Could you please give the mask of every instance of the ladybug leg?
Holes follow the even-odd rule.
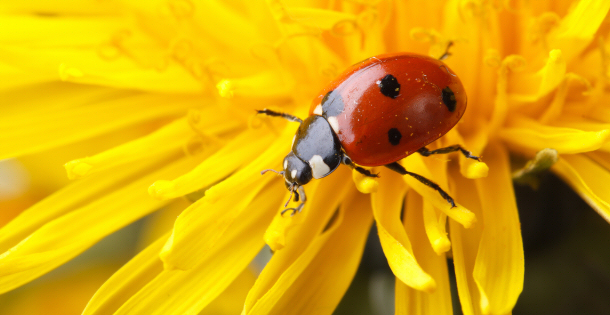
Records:
[[[300,195],[301,203],[295,208],[287,208],[283,210],[280,214],[282,216],[288,211],[292,211],[291,216],[294,216],[298,211],[299,213],[304,206],[304,205],[307,200],[303,186],[298,186],[298,187],[295,192],[294,190],[295,196],[294,201],[298,201]]]
[[[262,110],[257,110],[257,113],[260,114],[264,114],[270,116],[274,116],[278,117],[278,116],[288,120],[291,121],[295,122],[302,123],[302,120],[299,118],[295,116],[284,113],[272,111],[268,109],[264,109]]]
[[[447,45],[446,49],[443,55],[438,58],[440,61],[444,60],[452,54],[449,51],[450,47],[454,44],[453,43],[452,41],[449,41]]]
[[[409,175],[413,177],[425,185],[439,192],[439,193],[447,202],[451,204],[452,208],[456,206],[454,201],[452,197],[442,189],[439,185],[428,179],[420,175],[408,171],[401,165],[397,162],[395,162],[384,166],[402,175]]]
[[[472,155],[472,153],[471,152],[466,150],[459,145],[454,145],[452,146],[451,146],[430,151],[425,147],[420,148],[417,152],[424,156],[429,156],[433,154],[445,154],[457,151],[459,151],[467,158],[473,159],[481,162],[480,157]]]
[[[374,174],[372,173],[368,170],[358,166],[355,164],[353,162],[348,156],[344,155],[343,156],[341,163],[348,166],[353,169],[364,175],[368,177],[372,177],[376,178],[379,177],[378,174]]]

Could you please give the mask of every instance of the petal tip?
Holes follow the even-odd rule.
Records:
[[[69,179],[76,179],[88,175],[90,171],[93,167],[91,164],[87,163],[80,159],[78,159],[65,163],[64,166],[65,168]]]
[[[466,177],[470,179],[474,179],[487,177],[489,169],[489,168],[486,163],[482,162],[476,162],[471,164],[467,167],[465,177]]]
[[[160,199],[168,199],[172,197],[168,194],[175,189],[175,185],[174,182],[166,180],[158,180],[151,185],[149,186],[148,191],[149,195],[155,198]]]

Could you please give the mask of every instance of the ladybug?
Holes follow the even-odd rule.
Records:
[[[266,109],[256,111],[260,114],[281,117],[301,124],[293,140],[291,152],[283,159],[283,171],[264,170],[260,173],[272,171],[284,176],[287,189],[295,196],[294,201],[302,200],[298,207],[283,209],[282,215],[287,211],[300,212],[306,200],[303,186],[313,179],[320,179],[332,173],[340,164],[344,164],[366,176],[373,177],[379,176],[359,166],[384,166],[403,175],[409,175],[437,191],[454,208],[455,201],[434,182],[420,175],[407,171],[398,161],[415,152],[425,156],[459,151],[468,158],[480,160],[458,144],[430,151],[425,146],[444,135],[456,125],[466,110],[467,100],[464,88],[459,78],[442,60],[450,54],[446,53],[439,60],[423,55],[405,53],[385,54],[369,58],[352,66],[323,89],[313,101],[307,118],[303,120],[295,116]]]

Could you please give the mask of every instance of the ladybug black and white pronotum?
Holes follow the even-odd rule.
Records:
[[[294,201],[302,200],[298,207],[285,209],[282,214],[290,210],[295,213],[301,210],[306,200],[303,186],[313,179],[320,179],[332,173],[340,164],[344,164],[367,176],[378,177],[360,166],[384,166],[403,175],[409,175],[439,192],[445,200],[455,207],[455,201],[435,183],[420,175],[409,172],[396,162],[417,151],[424,156],[459,151],[468,158],[480,160],[468,151],[457,145],[430,151],[425,146],[442,136],[455,126],[466,110],[467,100],[464,88],[459,78],[441,61],[447,52],[439,60],[418,54],[399,53],[375,56],[353,65],[323,89],[313,101],[307,118],[303,120],[295,116],[266,109],[257,111],[261,114],[282,117],[300,124],[293,141],[292,150],[283,160],[283,171],[278,173],[284,176],[287,189],[296,195]]]

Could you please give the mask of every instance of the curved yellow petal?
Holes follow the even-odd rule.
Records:
[[[202,101],[198,98],[190,97],[166,96],[131,92],[120,94],[116,91],[102,90],[106,93],[88,89],[89,93],[83,92],[83,96],[74,102],[68,101],[67,109],[55,111],[49,111],[45,106],[48,102],[47,98],[36,99],[40,102],[35,111],[21,112],[17,114],[0,116],[0,143],[4,144],[0,148],[0,158],[13,157],[37,152],[96,136],[114,130],[139,123],[161,118],[170,118],[185,113],[188,108],[196,106]],[[17,104],[21,103],[23,99],[9,100],[4,101]],[[31,90],[40,94],[40,90]],[[65,94],[72,90],[66,89]],[[65,97],[63,101],[71,98]],[[62,94],[57,97],[67,96]]]
[[[23,241],[7,251],[0,255],[0,292],[5,292],[30,281],[51,270],[82,252],[107,235],[159,208],[165,203],[146,196],[146,187],[153,179],[162,176],[174,176],[190,168],[195,162],[191,159],[182,159],[171,163],[167,166],[138,179],[96,201],[87,204],[46,224],[34,232]]]
[[[479,290],[473,278],[473,272],[482,232],[483,224],[475,224],[471,229],[466,229],[454,220],[449,220],[449,230],[452,243],[452,254],[458,292],[462,313],[466,315],[482,314],[479,303],[480,297]],[[480,202],[480,198],[476,186],[475,181],[462,177],[455,169],[451,174],[455,182],[455,197],[459,198],[461,201],[479,217],[483,217]]]
[[[70,212],[78,209],[80,205],[90,203],[104,193],[118,187],[124,182],[130,178],[159,164],[160,160],[152,160],[141,163],[129,164],[116,168],[110,172],[104,172],[72,183],[66,187],[56,192],[22,212],[22,213],[0,229],[0,252],[4,252],[16,245],[23,239],[45,224]]]
[[[445,230],[447,215],[437,210],[428,202],[424,202],[422,209],[423,213],[423,221],[426,234],[435,253],[440,255],[450,250],[451,246],[451,243]]]
[[[480,291],[481,296],[480,303],[481,310],[485,314],[505,314],[511,312],[523,288],[524,274],[524,257],[519,218],[510,173],[510,168],[507,151],[496,143],[491,143],[485,152],[488,157],[490,168],[490,172],[488,177],[476,180],[483,210],[484,226],[473,272],[474,279]]]
[[[445,255],[435,253],[429,243],[424,241],[426,238],[426,232],[422,226],[424,219],[422,215],[422,209],[425,215],[425,206],[421,197],[412,191],[409,191],[407,199],[408,200],[404,226],[409,238],[415,241],[412,244],[414,254],[423,268],[429,272],[432,277],[436,280],[437,288],[433,293],[423,292],[406,286],[402,281],[396,280],[395,289],[395,314],[453,314],[449,277],[447,267],[447,259]]]
[[[273,288],[274,292],[281,294],[277,289],[284,290],[289,286],[287,285],[274,288],[283,277],[290,277],[292,282],[297,275],[292,271],[286,271],[300,259],[311,259],[315,253],[310,252],[319,250],[319,246],[314,249],[309,249],[313,243],[320,245],[318,238],[327,238],[329,233],[322,233],[329,228],[336,228],[336,210],[342,200],[348,200],[352,198],[345,198],[349,190],[353,191],[349,181],[344,180],[350,176],[347,168],[340,168],[331,175],[322,179],[313,194],[309,195],[308,200],[301,213],[295,215],[303,218],[281,218],[278,211],[274,220],[265,234],[266,239],[271,234],[285,233],[285,240],[284,247],[276,251],[257,279],[256,283],[249,293],[245,303],[244,309],[248,311]],[[298,222],[285,231],[278,228],[277,220],[285,220],[291,222]],[[306,258],[299,258],[304,256],[305,251],[309,251]],[[269,231],[273,228],[278,229],[277,233]],[[305,268],[304,264],[297,268]]]
[[[262,236],[266,227],[275,213],[273,210],[280,201],[281,195],[276,193],[278,189],[282,189],[283,184],[279,181],[268,185],[255,197],[250,205],[258,211],[243,212],[239,215],[217,244],[206,253],[193,268],[186,270],[164,270],[159,273],[137,292],[130,297],[114,314],[197,314],[205,307],[214,301],[247,267],[264,245]]]
[[[86,157],[68,162],[64,165],[70,179],[78,178],[107,168],[164,153],[171,150],[175,150],[184,143],[180,142],[188,138],[193,132],[185,119],[180,119],[162,127],[158,130],[148,135],[126,143],[90,157]],[[168,145],[159,145],[159,143],[170,144]]]
[[[587,46],[591,41],[605,19],[610,8],[610,2],[603,0],[581,0],[571,8],[570,12],[562,19],[555,32],[550,33],[550,45],[561,49],[565,51],[568,59],[576,58]]]
[[[248,203],[264,185],[268,181],[272,180],[272,175],[262,176],[259,171],[279,164],[292,136],[293,130],[288,126],[279,138],[261,154],[250,163],[220,183],[207,190],[204,197],[199,200],[181,214],[176,221],[172,235],[161,253],[161,257],[167,269],[181,269],[185,270],[194,267],[210,248],[220,237],[239,213],[247,210]],[[204,237],[201,233],[206,233]]]
[[[332,314],[348,287],[358,267],[372,219],[371,210],[367,203],[367,197],[359,194],[354,198],[350,198],[341,208],[328,227],[320,234],[316,235],[301,254],[288,266],[283,271],[281,276],[252,304],[248,303],[252,296],[252,290],[242,314]],[[295,243],[291,246],[302,246]],[[255,286],[259,285],[260,277]]]
[[[610,222],[610,191],[608,188],[608,180],[610,180],[610,171],[603,164],[599,164],[585,155],[581,154],[577,155],[563,155],[551,169],[561,177],[596,211],[607,221]]]
[[[418,263],[412,248],[411,242],[400,220],[406,187],[400,177],[394,174],[387,174],[379,179],[380,185],[379,191],[371,195],[371,200],[375,219],[381,244],[389,265],[396,277],[405,284],[415,289],[430,293],[434,291],[436,287],[436,282]],[[421,204],[419,208],[410,206],[408,201],[406,211],[421,211]]]
[[[211,185],[226,177],[241,166],[251,161],[261,153],[269,144],[274,135],[265,128],[260,128],[257,130],[252,130],[244,131],[192,170],[171,181],[167,180],[158,180],[149,187],[149,193],[153,196],[160,199],[167,199],[179,197]]]
[[[403,176],[403,178],[407,183],[407,184],[421,195],[436,208],[442,211],[452,219],[455,220],[466,227],[471,227],[476,221],[476,216],[469,210],[459,204],[459,199],[453,198],[457,206],[452,208],[450,204],[435,190],[425,185],[411,176],[407,175]],[[433,181],[434,181],[434,177],[432,177],[430,171],[424,163],[421,156],[414,154],[406,158],[402,162],[407,170],[425,177]],[[441,187],[443,187],[446,192],[450,193],[441,182]]]
[[[136,293],[150,281],[163,271],[163,265],[158,256],[158,254],[169,235],[169,231],[166,235],[161,237],[143,250],[117,271],[97,290],[83,311],[82,315],[105,314],[113,314],[122,305],[127,301],[129,297]]]
[[[545,66],[536,73],[532,74],[528,73],[523,75],[519,80],[520,84],[517,86],[530,90],[526,92],[522,92],[522,91],[508,95],[509,99],[514,101],[529,102],[533,102],[538,100],[554,89],[564,80],[566,72],[566,61],[561,50],[555,49],[556,50],[551,50]]]
[[[610,135],[610,129],[603,129],[596,131],[584,131],[577,129],[543,125],[532,119],[521,116],[513,116],[510,120],[508,127],[501,130],[499,134],[502,139],[512,146],[519,149],[524,150],[528,153],[534,153],[546,148],[556,149],[559,154],[570,154],[597,150],[605,143]]]

